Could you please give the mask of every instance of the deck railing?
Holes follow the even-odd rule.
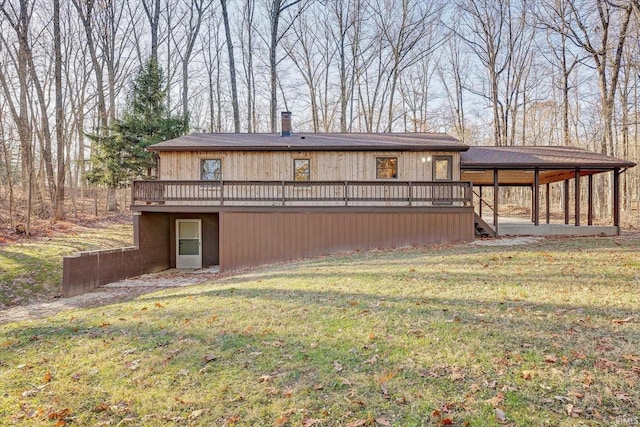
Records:
[[[188,206],[196,205],[243,206],[304,206],[308,207],[343,206],[387,206],[400,207],[423,206],[471,206],[473,200],[471,183],[465,182],[422,181],[418,182],[329,181],[313,182],[289,181],[134,181],[132,187],[132,197],[133,205],[140,205],[157,203]]]

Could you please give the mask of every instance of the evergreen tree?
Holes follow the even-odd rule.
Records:
[[[89,182],[107,185],[111,189],[126,187],[135,178],[152,178],[157,166],[157,160],[155,154],[145,150],[150,145],[182,135],[188,130],[188,122],[181,117],[172,117],[165,104],[166,95],[163,75],[160,67],[155,59],[149,59],[143,66],[133,81],[122,118],[114,120],[105,132],[89,137],[97,143],[95,153],[92,157],[92,169],[87,176]]]

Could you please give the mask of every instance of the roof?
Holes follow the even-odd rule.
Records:
[[[576,169],[611,170],[617,168],[626,168],[635,166],[635,163],[575,147],[529,146],[507,147],[470,147],[468,151],[461,155],[461,169],[467,170],[500,169],[504,170],[527,169]]]
[[[507,147],[470,147],[468,151],[461,154],[461,176],[463,180],[471,181],[474,186],[493,185],[494,179],[493,170],[499,170],[498,183],[502,185],[518,186],[522,185],[531,186],[535,184],[534,170],[539,170],[538,183],[544,184],[562,181],[575,178],[576,171],[583,176],[635,166],[635,163],[574,147],[554,147],[550,146],[518,147],[511,146]]]
[[[217,134],[195,133],[152,145],[147,148],[152,151],[421,151],[425,150],[436,151],[465,151],[470,147],[450,135],[442,133],[297,133],[287,137],[283,137],[278,134],[259,134],[223,133]]]

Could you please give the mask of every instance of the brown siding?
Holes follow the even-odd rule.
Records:
[[[234,270],[245,267],[345,251],[381,249],[410,246],[420,246],[438,243],[455,243],[473,240],[473,211],[469,208],[451,209],[446,212],[330,212],[302,212],[256,213],[220,212],[220,271]]]
[[[453,160],[453,181],[460,180],[459,157],[458,152],[434,152],[426,151],[412,152],[408,151],[374,152],[359,151],[347,152],[233,152],[198,152],[189,151],[185,152],[160,152],[160,180],[200,180],[200,159],[222,159],[222,176],[224,180],[242,180],[277,181],[293,179],[293,159],[306,158],[311,159],[311,181],[337,180],[358,181],[376,180],[376,157],[398,157],[398,181],[432,181],[432,169],[431,162],[423,162],[422,158],[432,157],[436,155],[451,155]]]

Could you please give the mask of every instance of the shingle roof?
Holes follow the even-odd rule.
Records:
[[[528,146],[508,147],[470,147],[468,151],[461,154],[461,169],[466,170],[497,169],[530,169],[534,168],[549,169],[609,169],[631,167],[636,166],[633,162],[574,147]]]
[[[469,147],[450,135],[442,133],[301,133],[286,137],[282,137],[278,134],[213,134],[195,133],[152,145],[147,148],[152,151],[303,151],[420,151],[424,150],[439,151],[466,151]]]

